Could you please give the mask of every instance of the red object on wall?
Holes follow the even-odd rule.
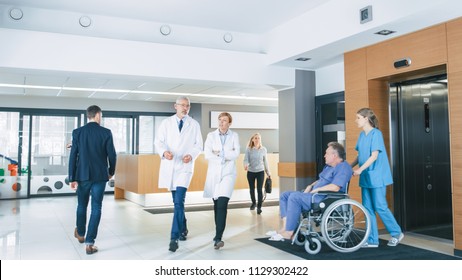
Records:
[[[8,169],[10,172],[10,176],[17,176],[18,168],[19,167],[15,164],[10,164],[8,165]]]

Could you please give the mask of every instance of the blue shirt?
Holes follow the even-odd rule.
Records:
[[[343,161],[334,167],[327,165],[323,168],[322,172],[319,174],[319,178],[317,182],[313,187],[312,190],[322,187],[329,184],[334,184],[340,187],[339,193],[340,192],[346,193],[346,187],[352,176],[353,171],[350,165],[345,161]]]
[[[366,135],[364,131],[361,132],[355,148],[358,152],[358,163],[360,167],[366,162],[371,155],[373,151],[378,151],[378,157],[372,164],[361,173],[359,183],[359,187],[372,188],[384,187],[393,183],[393,180],[389,163],[384,143],[383,136],[380,130],[374,128]]]
[[[329,184],[334,184],[340,187],[339,193],[346,193],[347,184],[350,180],[352,176],[353,171],[350,165],[345,160],[334,167],[327,165],[326,164],[322,171],[319,175],[319,179],[313,187],[312,190],[322,187]],[[317,195],[315,202],[319,202],[326,195]]]

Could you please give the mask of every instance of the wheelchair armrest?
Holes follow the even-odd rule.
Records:
[[[317,193],[322,194],[343,194],[345,193],[333,191],[320,191]]]

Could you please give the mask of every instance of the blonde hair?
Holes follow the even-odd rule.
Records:
[[[263,146],[262,144],[261,137],[260,133],[256,133],[252,135],[248,143],[248,148],[252,148],[256,146],[255,145],[253,141],[254,137],[259,136],[260,136],[260,147],[257,148],[261,148]]]

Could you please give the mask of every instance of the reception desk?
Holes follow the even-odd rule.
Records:
[[[146,196],[151,196],[157,194],[165,194],[170,192],[168,190],[159,188],[158,184],[160,161],[159,155],[122,155],[118,155],[116,170],[114,195],[116,199],[128,199],[148,207],[146,201]],[[195,161],[195,165],[194,174],[188,190],[188,196],[201,196],[204,186],[207,172],[208,162],[202,153]],[[235,190],[248,191],[248,185],[246,173],[243,167],[244,154],[241,154],[236,162],[237,168],[237,178],[235,186]],[[273,181],[273,188],[278,188],[279,181],[277,175],[279,154],[268,154],[268,162]],[[273,191],[272,196],[279,197]],[[250,199],[247,192],[246,198]]]

